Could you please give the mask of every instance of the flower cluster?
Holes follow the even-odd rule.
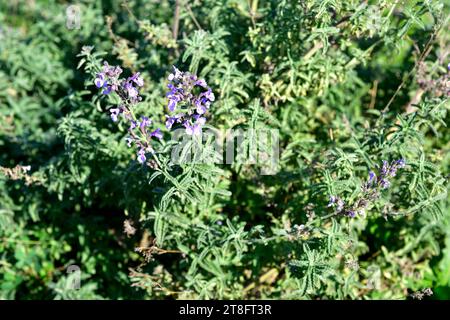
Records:
[[[162,134],[160,129],[152,130],[147,129],[151,126],[152,121],[146,117],[141,117],[138,121],[130,108],[142,100],[138,89],[143,86],[144,82],[139,73],[135,73],[131,77],[125,78],[121,78],[122,70],[119,66],[111,66],[105,61],[103,68],[96,76],[94,83],[96,87],[103,90],[102,93],[107,95],[114,91],[121,99],[119,106],[109,109],[111,118],[116,123],[121,115],[130,122],[129,135],[126,139],[129,148],[134,143],[138,148],[137,159],[141,164],[147,161],[146,154],[153,151],[149,142],[153,138],[162,139]],[[199,79],[196,75],[181,71],[174,67],[174,71],[168,77],[169,83],[167,96],[169,100],[168,108],[172,115],[166,115],[166,126],[169,130],[177,123],[184,126],[188,135],[199,135],[206,120],[204,115],[215,98],[214,94],[203,79]],[[179,110],[178,114],[175,110]]]
[[[398,169],[405,167],[406,163],[404,159],[400,159],[392,162],[393,163],[388,163],[387,161],[383,161],[383,164],[378,177],[372,170],[369,174],[369,179],[363,187],[364,191],[377,188],[385,189],[389,188],[390,184],[390,178],[395,177]]]
[[[149,141],[153,137],[161,140],[162,134],[159,128],[150,132],[148,129],[152,122],[149,118],[144,116],[137,120],[132,112],[131,107],[142,100],[139,94],[139,88],[143,86],[144,82],[139,73],[135,73],[131,77],[125,78],[119,78],[123,70],[118,66],[110,66],[105,62],[101,72],[97,73],[96,78],[94,82],[97,88],[103,88],[102,93],[106,95],[115,92],[120,97],[121,103],[115,108],[109,109],[111,118],[116,123],[120,115],[130,122],[129,135],[126,139],[129,148],[133,143],[138,147],[137,160],[141,163],[146,163],[146,152],[153,152]]]
[[[347,205],[344,200],[337,196],[331,195],[328,207],[333,207],[336,213],[341,213],[352,218],[358,215],[363,215],[367,207],[377,199],[380,197],[380,190],[389,188],[390,184],[390,178],[395,177],[398,169],[404,168],[406,165],[405,159],[401,159],[390,162],[385,161],[384,160],[378,176],[372,171],[369,172],[369,176],[367,182],[362,187],[362,195],[355,201],[353,205]]]
[[[186,133],[190,135],[197,135],[201,133],[201,129],[207,119],[203,116],[209,108],[211,104],[215,99],[214,94],[211,89],[203,79],[199,79],[196,75],[191,74],[187,72],[182,72],[173,66],[174,71],[168,77],[169,82],[168,86],[169,92],[167,93],[168,103],[168,108],[172,115],[166,115],[166,128],[171,129],[176,122],[182,124],[186,129]],[[176,113],[177,108],[180,112]]]
[[[149,140],[153,137],[158,139],[162,139],[162,134],[159,128],[149,132],[148,128],[152,123],[151,119],[145,117],[141,117],[140,121],[130,119],[131,124],[128,131],[130,135],[126,138],[127,144],[130,148],[133,143],[137,146],[139,150],[137,155],[137,159],[141,164],[145,163],[147,159],[145,154],[148,152],[154,152],[149,142]]]
[[[108,94],[112,92],[116,92],[122,100],[123,104],[129,105],[133,105],[141,101],[142,99],[139,94],[139,90],[138,88],[143,86],[144,82],[139,72],[134,74],[130,77],[126,78],[119,78],[122,73],[122,69],[118,66],[109,66],[107,62],[105,62],[101,72],[97,73],[96,78],[94,82],[97,88],[103,88],[102,94]],[[123,111],[120,107],[116,109],[111,109],[112,117],[113,121],[117,121],[117,116]]]

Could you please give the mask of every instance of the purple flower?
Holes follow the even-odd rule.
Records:
[[[196,112],[200,115],[206,113],[207,109],[208,108],[210,103],[208,102],[205,103],[205,105],[203,105],[201,100],[196,100],[198,101],[195,101],[196,108]]]
[[[350,210],[346,212],[346,215],[351,218],[354,218],[356,216],[356,212],[352,210]]]
[[[176,118],[177,122],[182,122],[186,129],[187,134],[192,135],[196,135],[201,133],[201,127],[205,124],[206,118],[202,118],[198,121],[199,117],[207,112],[210,106],[211,102],[215,100],[215,96],[211,89],[207,85],[206,81],[188,72],[182,72],[175,67],[174,70],[168,77],[169,83],[167,86],[169,91],[166,95],[168,99],[168,110],[173,113],[179,104],[183,109],[187,109],[185,114],[184,114]],[[167,117],[166,126],[169,130],[172,127],[176,120],[171,117]]]
[[[339,198],[337,201],[337,206],[336,210],[339,212],[342,211],[345,205],[345,202],[341,199]]]
[[[383,160],[382,163],[383,163],[381,171],[381,175],[384,176],[388,175],[389,169],[389,163],[385,160]]]
[[[381,179],[380,182],[380,186],[383,188],[381,189],[386,189],[390,187],[390,181],[386,179]]]
[[[199,135],[201,132],[201,126],[197,124],[192,125],[187,122],[185,122],[184,125],[186,129],[186,134],[191,135]]]
[[[105,89],[101,92],[106,95],[113,91],[117,91],[118,87],[120,83],[119,76],[122,72],[121,68],[117,66],[109,66],[107,62],[105,62],[101,72],[97,73],[96,78],[94,82],[97,88],[103,88]]]
[[[173,116],[166,115],[166,120],[165,125],[167,129],[171,129],[173,125],[178,119],[176,116],[172,117]]]
[[[329,203],[327,207],[332,207],[336,206],[336,211],[338,212],[342,211],[345,205],[345,203],[340,197],[336,196],[331,196],[330,199]]]
[[[138,72],[133,75],[133,76],[129,78],[129,82],[130,81],[134,82],[137,86],[142,87],[144,84],[142,77],[141,77],[139,72]]]
[[[168,109],[172,112],[174,111],[177,105],[177,99],[170,99],[168,105]]]
[[[191,125],[187,122],[185,122],[184,125],[186,129],[186,134],[191,135],[198,135],[201,131],[200,126],[193,124],[195,125]]]
[[[205,106],[199,105],[201,106],[198,106],[196,110],[198,114],[202,115],[202,114],[206,113],[206,109],[207,110]]]
[[[132,130],[137,127],[137,122],[133,120],[130,121],[130,126],[129,130]]]
[[[398,161],[397,159],[397,164],[398,168],[404,168],[406,166],[406,162],[405,159],[399,159]]]
[[[210,88],[206,93],[205,96],[207,99],[211,101],[211,102],[215,100],[215,96],[213,92],[212,92]]]
[[[122,111],[118,108],[112,108],[114,109],[110,109],[111,114],[111,118],[113,122],[117,122],[118,120],[118,116],[120,115],[120,111]]]
[[[149,133],[147,129],[152,123],[148,117],[142,116],[139,121],[136,120],[131,109],[134,105],[142,100],[139,94],[138,88],[144,86],[144,81],[139,72],[125,79],[120,77],[122,70],[119,66],[110,66],[105,61],[102,71],[97,74],[94,83],[98,88],[103,89],[103,94],[108,94],[112,91],[116,92],[121,101],[118,107],[109,109],[111,118],[114,122],[118,121],[119,115],[123,114],[125,119],[130,121],[129,136],[125,138],[128,147],[131,147],[133,143],[138,147],[137,157],[138,163],[146,163],[146,152],[153,150],[150,143],[150,138],[154,137],[161,140],[163,137],[161,130],[157,129]],[[172,86],[172,100],[178,101],[184,89]],[[174,77],[178,77],[180,73],[176,68]],[[139,132],[134,132],[134,130],[139,127]],[[144,139],[140,138],[144,134]]]
[[[150,137],[154,137],[158,139],[162,139],[163,136],[160,129],[158,127],[157,129],[150,133]]]
[[[102,73],[98,73],[96,79],[94,80],[94,84],[95,84],[97,88],[101,88],[106,86],[107,84],[107,80],[106,82],[105,75]]]
[[[197,124],[201,126],[205,125],[206,121],[206,118],[202,117],[197,117],[196,121],[196,125]]]
[[[333,205],[336,201],[336,197],[334,196],[330,196],[330,199],[328,204],[327,207],[329,207],[333,206]]]
[[[111,78],[116,78],[122,73],[122,69],[118,66],[108,66],[110,65],[106,62],[104,62],[103,71],[104,74]]]
[[[144,129],[145,128],[151,125],[151,120],[147,117],[143,116],[145,117],[141,117],[140,128]]]
[[[183,122],[186,129],[186,133],[189,135],[197,135],[201,134],[203,124],[204,125],[206,121],[207,120],[203,117],[198,116],[200,115],[193,115],[194,120],[195,118],[195,122],[192,126],[188,121]]]
[[[394,177],[398,169],[406,166],[406,162],[403,158],[390,163],[387,161],[383,161],[378,176],[372,171],[369,171],[368,181],[362,185],[361,189],[362,193],[354,202],[352,205],[348,205],[341,199],[337,196],[331,196],[328,207],[335,207],[336,212],[342,212],[347,216],[352,218],[358,215],[364,215],[370,203],[373,202],[381,196],[380,190],[389,188],[391,183],[390,178]]]
[[[145,151],[142,147],[138,152],[138,158],[137,156],[138,162],[140,162],[141,164],[145,163],[146,160]]]
[[[139,93],[137,89],[129,82],[127,82],[126,84],[125,82],[124,88],[127,92],[127,93],[130,98],[134,98],[138,97]]]
[[[205,80],[204,79],[200,79],[198,80],[197,80],[195,84],[204,88],[208,87],[207,86],[207,84]]]
[[[112,90],[112,86],[108,85],[107,85],[103,91],[102,93],[106,95],[108,95]]]

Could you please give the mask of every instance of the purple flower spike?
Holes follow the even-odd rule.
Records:
[[[369,171],[369,176],[367,182],[362,185],[361,190],[362,194],[351,204],[346,204],[342,199],[337,196],[331,196],[328,207],[332,207],[335,209],[335,213],[341,213],[348,217],[353,218],[359,215],[364,216],[370,204],[380,197],[381,193],[380,191],[389,188],[391,184],[390,179],[396,176],[398,169],[404,168],[406,165],[405,159],[399,159],[391,162],[383,161],[381,167],[378,171],[378,176],[374,171]]]
[[[204,79],[200,79],[195,75],[188,72],[183,72],[174,67],[172,72],[168,77],[169,82],[167,86],[169,91],[166,95],[168,99],[168,110],[173,113],[178,106],[187,111],[183,115],[177,115],[176,121],[181,123],[185,126],[187,135],[197,135],[201,133],[202,126],[206,123],[206,118],[200,117],[206,113],[215,97],[213,92]],[[174,118],[167,116],[166,123],[166,128],[171,129],[175,122]]]

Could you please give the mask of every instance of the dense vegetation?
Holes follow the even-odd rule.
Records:
[[[1,1],[0,8],[0,299],[213,299],[373,299],[450,298],[450,217],[448,187],[450,157],[449,106],[449,7],[444,1],[278,0],[77,1],[75,8],[69,2],[52,0]],[[178,126],[194,129],[202,118],[206,128],[254,130],[273,129],[279,131],[279,160],[276,172],[262,175],[265,163],[171,163],[171,148],[177,145],[168,115],[183,103],[189,109]],[[75,275],[66,271],[71,264],[81,269],[81,288],[75,291],[70,285]],[[206,99],[194,100],[183,94],[190,90]],[[197,80],[194,90],[186,83],[192,74]],[[129,128],[130,123],[140,128],[136,136]],[[242,145],[247,152],[251,143],[246,139]]]

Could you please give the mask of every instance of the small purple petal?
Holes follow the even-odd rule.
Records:
[[[177,119],[176,117],[173,117],[166,115],[166,120],[165,124],[167,129],[171,129],[173,125]]]
[[[210,90],[209,90],[205,93],[205,97],[212,102],[213,101],[215,100],[215,97],[214,93]]]
[[[170,100],[169,101],[168,108],[172,113],[175,109],[177,104],[177,101],[172,99]]]
[[[187,123],[184,124],[184,125],[186,129],[186,134],[191,135],[192,135],[194,131],[192,130],[194,130],[193,126],[192,126]]]
[[[198,117],[196,121],[196,124],[200,125],[198,126],[203,126],[206,122],[206,118],[202,117]]]
[[[198,105],[196,109],[197,113],[201,115],[205,113],[206,113],[207,110],[205,106],[201,105]]]
[[[406,162],[405,159],[399,159],[398,161],[397,159],[397,164],[399,168],[404,168],[406,166]]]
[[[330,196],[330,199],[328,204],[327,207],[331,207],[336,201],[336,197],[334,196]]]
[[[356,216],[356,212],[352,210],[348,211],[346,213],[348,217],[353,218]]]
[[[98,74],[95,80],[94,79],[94,84],[95,84],[97,88],[101,88],[105,85],[106,81],[105,82],[104,75],[102,74]]]
[[[103,91],[102,93],[106,95],[107,95],[112,91],[112,87],[109,85],[107,85]]]
[[[130,85],[126,88],[127,90],[128,95],[130,98],[134,98],[138,96],[139,92],[138,93],[137,89]]]
[[[200,79],[196,81],[196,85],[200,86],[204,88],[208,87],[207,86],[207,84],[205,80],[204,79]]]
[[[142,77],[141,77],[139,72],[136,73],[129,79],[134,82],[137,86],[142,87],[144,84]]]

